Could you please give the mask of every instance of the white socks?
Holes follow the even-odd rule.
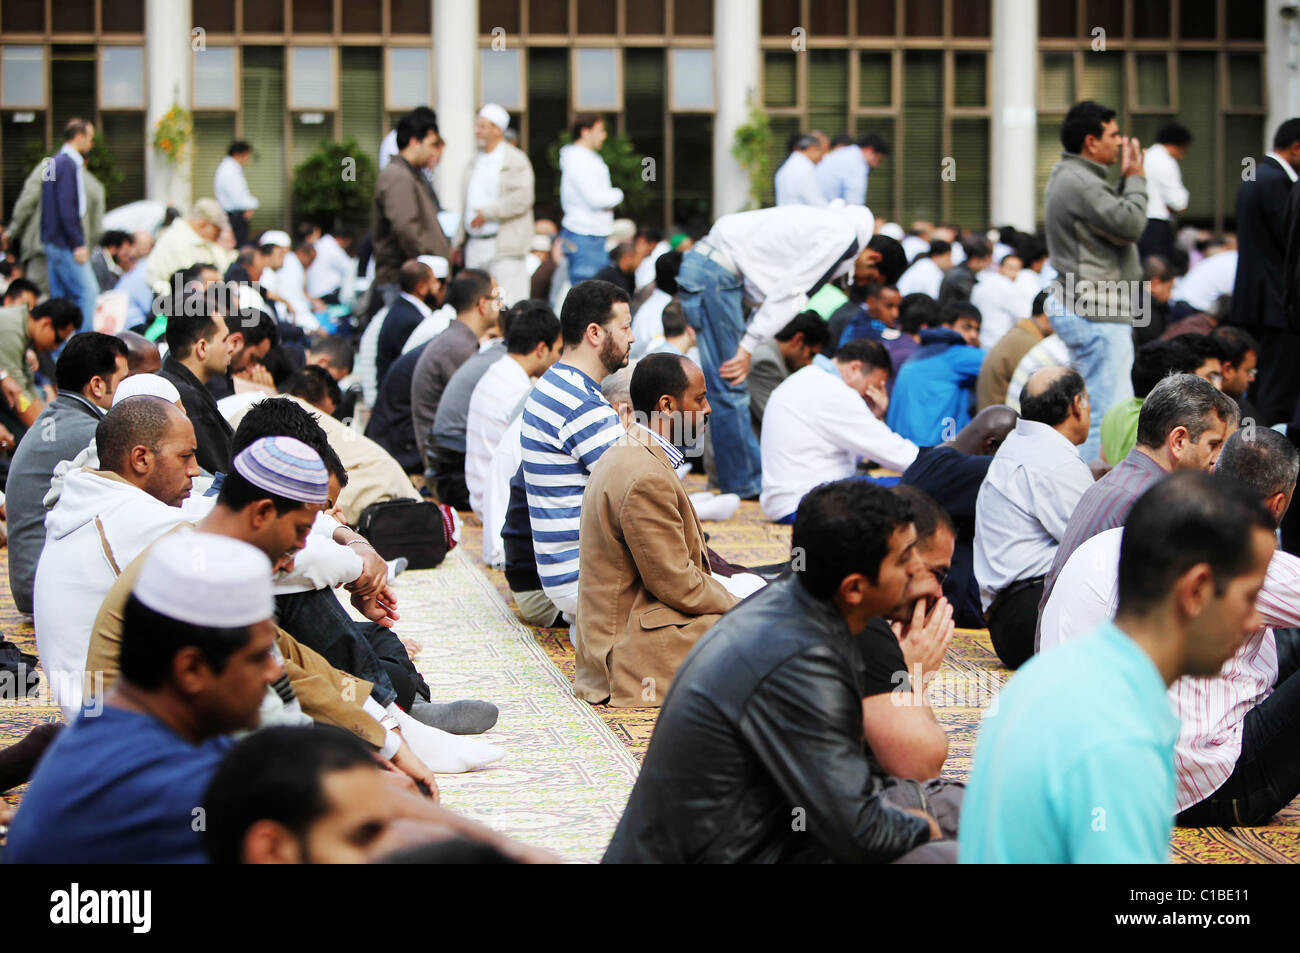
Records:
[[[436,773],[463,773],[481,768],[500,760],[507,752],[498,746],[467,737],[454,735],[420,723],[392,703],[387,710],[398,720],[400,733],[412,750],[430,770]]]
[[[702,521],[724,521],[729,519],[737,512],[741,501],[739,496],[733,493],[721,494],[714,494],[706,492],[698,492],[690,495],[691,502],[695,509],[698,517]]]

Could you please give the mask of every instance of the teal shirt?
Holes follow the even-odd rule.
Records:
[[[959,856],[962,863],[1167,863],[1175,804],[1174,746],[1180,725],[1168,702],[1165,685],[1151,659],[1109,620],[1089,635],[1034,657],[1006,684],[982,722],[959,827]]]

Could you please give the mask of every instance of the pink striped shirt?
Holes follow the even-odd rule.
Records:
[[[1300,559],[1278,549],[1270,563],[1263,589],[1259,593],[1256,605],[1268,627],[1257,629],[1225,664],[1219,675],[1211,678],[1181,678],[1169,687],[1169,697],[1183,725],[1175,748],[1175,764],[1178,778],[1177,809],[1181,811],[1211,796],[1231,775],[1241,754],[1243,725],[1246,714],[1271,695],[1278,675],[1277,647],[1272,627],[1300,627]]]
[[[1176,807],[1180,812],[1212,795],[1231,775],[1241,754],[1243,724],[1247,713],[1271,695],[1278,675],[1276,642],[1272,627],[1300,627],[1300,558],[1278,549],[1272,559],[1256,604],[1267,626],[1252,633],[1215,676],[1207,678],[1182,677],[1168,688],[1169,702],[1182,723],[1174,754],[1178,783]],[[1099,534],[1081,545],[1065,564],[1043,615],[1043,650],[1087,633],[1105,619],[1114,619],[1118,598],[1116,577],[1122,532],[1114,530]]]

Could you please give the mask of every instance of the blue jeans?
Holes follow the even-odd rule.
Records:
[[[47,243],[44,247],[47,264],[48,279],[51,297],[69,299],[78,305],[82,313],[82,319],[79,329],[93,330],[93,315],[99,288],[90,262],[77,263],[71,250]]]
[[[757,495],[761,489],[761,458],[759,445],[751,424],[748,388],[722,380],[718,367],[735,355],[745,331],[741,278],[694,251],[685,254],[678,277],[679,294],[684,316],[697,333],[697,343],[712,413],[709,420],[709,431],[712,438],[717,482],[723,493],[735,493],[743,498]]]
[[[593,278],[597,272],[611,262],[605,248],[606,237],[594,236],[576,234],[566,229],[561,229],[560,235],[568,262],[570,283],[575,285],[581,281]]]
[[[1090,321],[1060,306],[1059,302],[1050,302],[1047,309],[1049,319],[1055,332],[1067,346],[1072,363],[1085,380],[1091,407],[1091,422],[1087,441],[1078,449],[1085,462],[1099,457],[1101,423],[1106,412],[1113,404],[1134,397],[1130,375],[1135,358],[1131,323],[1111,323]]]

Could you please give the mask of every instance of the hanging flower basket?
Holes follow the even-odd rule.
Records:
[[[155,125],[153,141],[153,147],[165,157],[171,164],[180,164],[192,139],[193,129],[192,113],[188,110],[174,105]]]

